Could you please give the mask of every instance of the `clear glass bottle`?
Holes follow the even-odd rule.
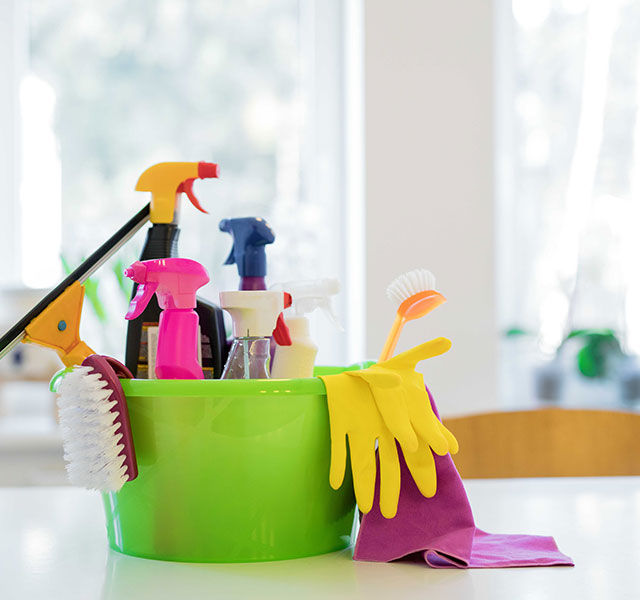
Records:
[[[222,374],[221,379],[269,379],[270,337],[239,337],[234,339],[230,353]]]

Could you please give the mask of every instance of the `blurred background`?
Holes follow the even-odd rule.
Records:
[[[231,241],[217,230],[220,218],[255,215],[265,217],[277,234],[276,244],[268,248],[270,283],[336,275],[343,284],[335,307],[346,332],[334,331],[318,312],[313,323],[323,364],[342,364],[377,357],[396,311],[385,295],[386,286],[400,273],[420,266],[431,270],[448,302],[426,318],[406,326],[399,350],[441,334],[453,340],[451,352],[422,366],[444,416],[490,409],[550,405],[636,409],[640,404],[640,271],[634,267],[640,254],[640,44],[640,5],[630,0],[496,0],[492,2],[415,0],[162,0],[131,3],[119,0],[0,0],[0,77],[0,175],[5,193],[0,197],[0,327],[5,330],[147,202],[147,194],[133,191],[139,174],[149,165],[166,160],[212,161],[221,165],[221,179],[195,183],[195,192],[211,215],[203,215],[182,203],[180,254],[203,262],[213,279],[202,294],[214,300],[219,290],[237,287],[235,267],[223,267]],[[23,344],[0,363],[0,485],[44,485],[66,483],[49,379],[61,366],[55,353]],[[123,359],[126,309],[131,291],[119,274],[140,255],[143,231],[93,277],[88,287],[80,333],[99,352]]]

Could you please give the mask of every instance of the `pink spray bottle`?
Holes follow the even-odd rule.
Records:
[[[162,312],[160,313],[155,373],[158,379],[204,379],[203,371],[198,361],[198,349],[200,344],[199,325],[199,317],[195,311],[197,290],[209,281],[208,273],[202,265],[194,260],[179,258],[167,258],[154,260],[136,261],[123,273],[138,284],[138,290],[131,302],[125,318],[129,320],[134,319],[141,314],[155,292]]]

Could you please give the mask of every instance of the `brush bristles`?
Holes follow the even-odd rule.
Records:
[[[90,367],[76,367],[65,376],[59,387],[58,406],[67,472],[72,484],[100,491],[118,491],[128,479],[126,475],[127,468],[124,464],[125,456],[121,453],[124,447],[120,442],[122,434],[117,432],[121,424],[116,420],[119,413],[110,411],[117,403],[110,400],[113,391],[107,387],[107,382]]]
[[[434,275],[429,271],[425,269],[417,269],[398,276],[387,288],[387,297],[398,306],[405,300],[413,295],[423,291],[435,290],[436,283]]]

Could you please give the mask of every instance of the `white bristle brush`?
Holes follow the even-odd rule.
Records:
[[[435,290],[435,278],[431,272],[425,269],[417,269],[403,274],[394,279],[387,289],[387,297],[398,306],[395,320],[387,338],[378,362],[384,361],[390,358],[393,354],[403,327],[406,321],[417,319],[422,317],[445,301],[444,296]]]
[[[72,484],[99,491],[118,491],[124,484],[137,476],[137,467],[126,402],[118,376],[131,377],[131,373],[120,363],[114,359],[92,354],[84,360],[82,366],[77,366],[65,374],[58,386],[58,405],[67,471]]]

